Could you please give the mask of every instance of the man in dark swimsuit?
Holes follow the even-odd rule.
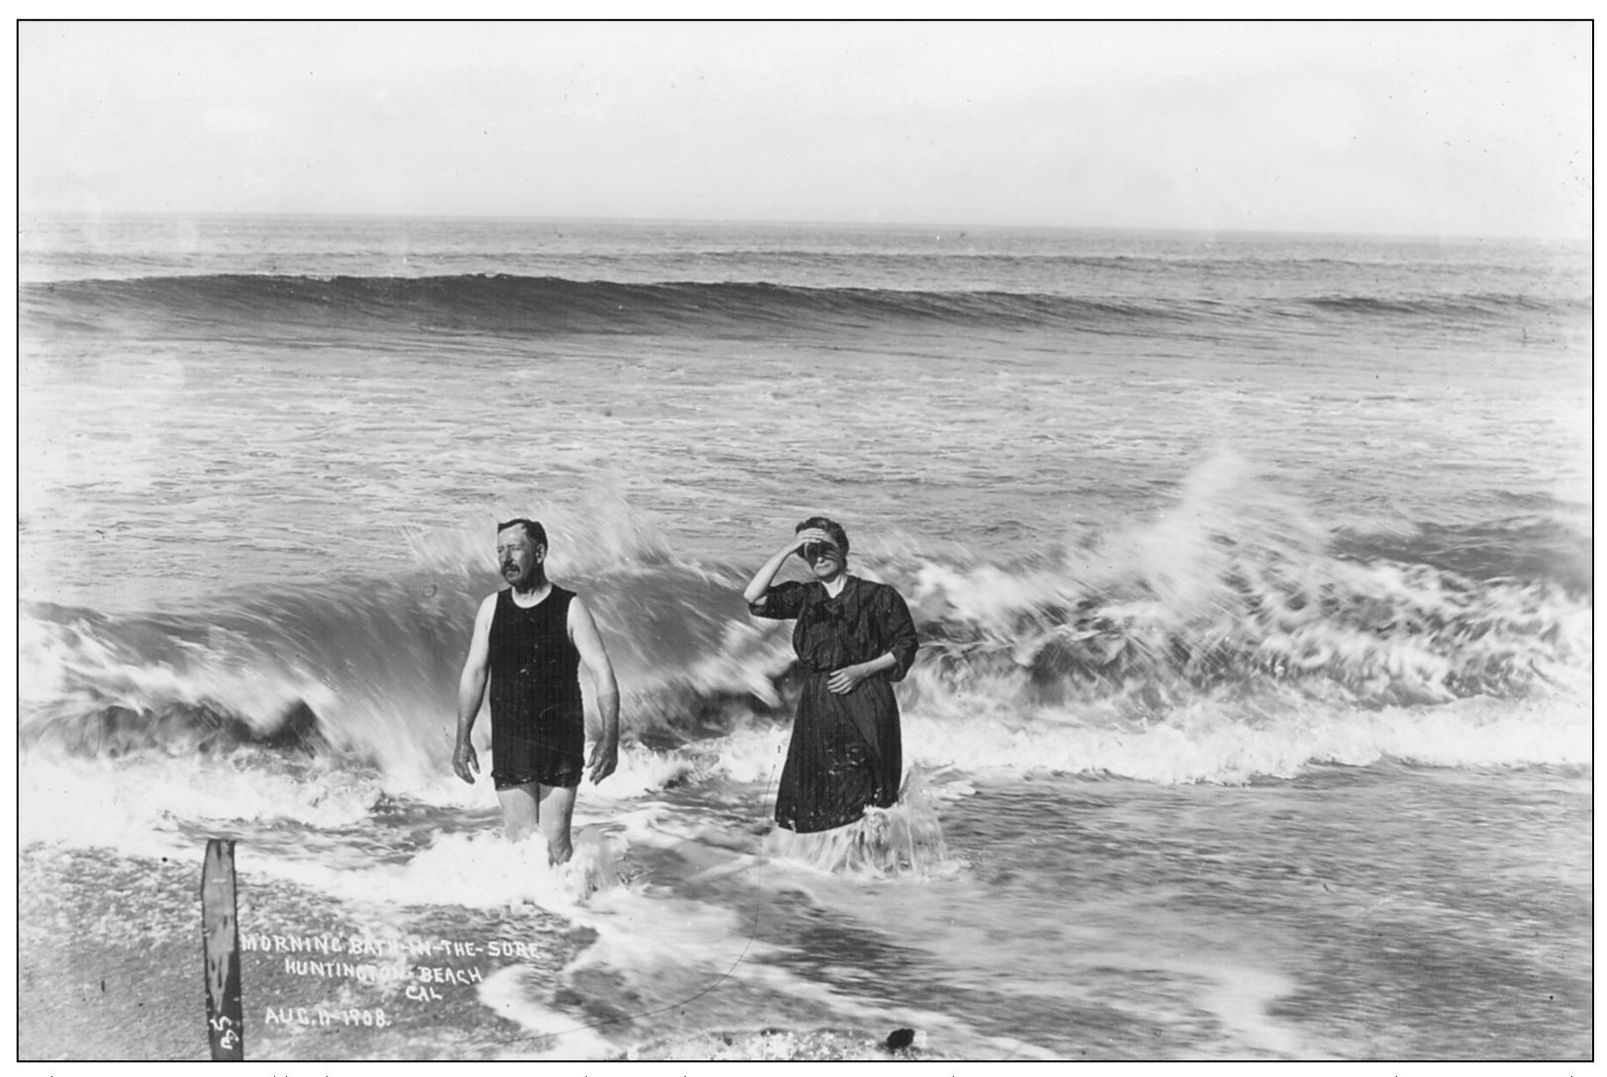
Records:
[[[479,610],[459,686],[457,733],[452,762],[456,775],[471,784],[480,767],[470,737],[490,680],[493,779],[509,840],[520,841],[539,830],[547,841],[551,862],[564,863],[572,854],[570,827],[576,792],[585,767],[596,784],[616,770],[619,733],[618,690],[612,666],[593,617],[577,595],[552,583],[545,575],[546,533],[540,522],[521,518],[498,525],[497,556],[509,588],[486,597]],[[593,683],[604,730],[584,762],[584,714],[577,670],[584,664]]]

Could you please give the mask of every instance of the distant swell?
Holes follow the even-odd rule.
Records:
[[[1269,312],[1265,307],[1199,299],[1125,299],[995,291],[923,291],[865,288],[814,288],[755,282],[638,284],[496,274],[416,278],[213,275],[24,284],[20,290],[24,322],[64,327],[122,329],[131,321],[161,323],[170,332],[221,325],[263,324],[286,334],[384,330],[515,335],[672,333],[691,330],[736,335],[790,328],[852,327],[872,325],[1029,327],[1111,332],[1194,324],[1248,324]],[[1552,304],[1529,296],[1481,294],[1414,298],[1349,296],[1267,301],[1282,311],[1313,316],[1489,319],[1523,314],[1589,311],[1589,301]]]
[[[1390,317],[1478,320],[1492,320],[1519,314],[1565,313],[1588,314],[1594,305],[1588,300],[1558,302],[1522,294],[1477,293],[1456,295],[1436,295],[1386,298],[1350,295],[1336,295],[1313,297],[1305,300],[1306,305],[1326,313],[1377,318]]]

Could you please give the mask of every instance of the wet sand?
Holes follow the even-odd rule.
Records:
[[[200,906],[200,849],[192,864],[33,847],[19,856],[19,1058],[26,1060],[206,1060],[211,1056],[206,1033]],[[449,956],[390,960],[407,975],[389,982],[364,982],[350,975],[303,975],[291,970],[338,959],[338,955],[241,950],[246,1059],[298,1060],[503,1057],[546,1053],[556,1045],[484,1006],[471,982],[420,983],[416,966],[426,960],[445,977],[480,978],[516,962],[531,976],[557,984],[559,971],[589,942],[589,933],[529,907],[487,914],[481,928],[487,937],[517,937],[526,950],[516,959]],[[241,933],[301,939],[373,935],[376,921],[419,941],[454,933],[437,912],[425,908],[377,911],[348,908],[306,888],[240,873],[239,910]],[[375,959],[347,956],[349,963],[372,963]],[[426,998],[406,998],[409,988]],[[605,1022],[614,1014],[588,1015]]]
[[[34,846],[19,856],[19,1059],[24,1061],[85,1060],[208,1060],[200,913],[200,849],[192,864]],[[437,984],[429,1001],[409,1000],[404,983],[362,983],[351,977],[319,978],[287,972],[286,963],[328,960],[328,956],[244,950],[242,956],[246,1059],[250,1060],[443,1059],[565,1057],[564,1046],[492,1011],[473,985]],[[617,1060],[863,1060],[929,1058],[922,1038],[890,1048],[886,1037],[897,1030],[843,1029],[789,1030],[767,1028],[716,1030],[661,1038],[614,1054]],[[285,939],[360,935],[373,919],[311,890],[240,873],[241,933],[266,930]],[[526,939],[530,950],[516,960],[432,958],[464,974],[476,967],[484,977],[516,963],[525,981],[560,983],[558,973],[590,941],[589,932],[530,908],[488,915],[485,932]],[[418,908],[388,914],[417,939],[454,932],[441,911]],[[598,1025],[631,1018],[589,1002],[581,1007]],[[379,1028],[347,1015],[382,1012],[389,1023]]]
[[[206,1032],[199,910],[199,857],[193,866],[161,862],[108,868],[103,860],[88,853],[45,853],[36,848],[21,851],[18,880],[18,1060],[204,1060],[210,1057]],[[140,896],[189,890],[193,917],[187,933],[177,920]]]

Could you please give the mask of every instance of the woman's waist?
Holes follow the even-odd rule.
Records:
[[[827,674],[853,664],[856,660],[849,658],[834,658],[830,659],[822,658],[800,657],[798,661],[798,666],[801,671],[811,674]]]
[[[865,658],[846,658],[830,662],[819,660],[799,659],[797,669],[803,674],[809,676],[825,676],[850,666],[859,664],[870,660],[872,656]],[[868,676],[877,676],[877,674],[872,674]]]

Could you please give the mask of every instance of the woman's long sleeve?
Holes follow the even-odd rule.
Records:
[[[748,609],[753,615],[769,619],[792,619],[797,617],[803,608],[806,585],[797,581],[785,581],[768,588],[758,601],[749,603]]]
[[[887,651],[893,655],[897,664],[889,673],[889,678],[894,681],[902,680],[912,667],[918,647],[918,639],[914,624],[906,603],[898,591],[890,586],[882,586],[878,594],[878,611]]]

